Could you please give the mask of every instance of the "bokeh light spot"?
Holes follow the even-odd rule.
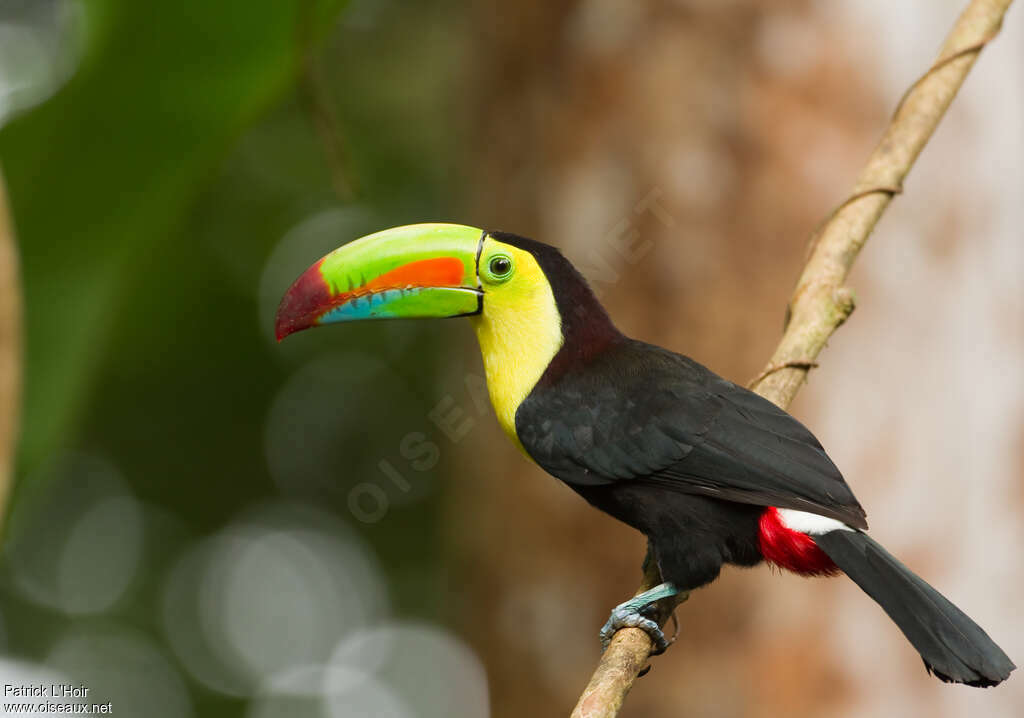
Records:
[[[110,626],[88,628],[65,636],[51,651],[46,663],[69,677],[68,683],[85,685],[90,691],[86,697],[91,703],[112,703],[112,715],[141,716],[148,718],[187,718],[193,715],[191,699],[184,682],[171,663],[147,638],[123,628]]]
[[[12,518],[7,551],[15,585],[23,596],[38,604],[70,614],[98,613],[109,609],[124,593],[138,572],[143,540],[142,507],[128,492],[127,486],[112,465],[100,458],[84,454],[72,454],[57,459],[29,478],[30,492],[18,505]]]
[[[370,672],[409,705],[415,706],[417,718],[485,718],[490,714],[487,679],[481,663],[472,650],[453,635],[438,627],[422,623],[400,622],[360,631],[339,644],[333,656],[332,666]],[[352,673],[330,671],[324,676],[328,683],[324,691],[330,698],[331,718],[347,718],[354,715],[345,699],[351,687],[344,682],[352,678]]]
[[[387,600],[373,557],[347,526],[324,512],[305,505],[282,502],[263,506],[244,515],[225,530],[194,547],[172,569],[163,597],[164,628],[173,648],[192,675],[212,689],[235,695],[251,695],[271,677],[299,666],[326,662],[341,637],[375,622],[386,613]]]

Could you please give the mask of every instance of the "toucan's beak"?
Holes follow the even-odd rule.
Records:
[[[320,259],[301,275],[286,292],[278,309],[275,328],[278,341],[295,332],[322,324],[363,319],[449,317],[476,314],[482,309],[482,296],[477,275],[477,256],[484,232],[476,228],[450,224],[417,224],[390,229],[352,241]]]

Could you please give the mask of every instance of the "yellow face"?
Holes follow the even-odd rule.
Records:
[[[522,448],[515,433],[515,414],[520,404],[530,392],[562,345],[561,319],[549,282],[531,253],[488,237],[484,240],[478,266],[479,278],[484,295],[482,312],[472,318],[482,353],[490,397],[501,426],[513,441]]]

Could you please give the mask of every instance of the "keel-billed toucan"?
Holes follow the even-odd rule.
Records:
[[[602,632],[604,637],[626,625],[642,627],[663,650],[666,639],[643,610],[661,598],[709,584],[726,563],[748,567],[764,561],[803,575],[846,574],[879,603],[921,655],[928,670],[943,680],[988,687],[1006,679],[1015,665],[976,623],[864,533],[866,514],[821,445],[801,423],[769,401],[722,378],[691,359],[620,334],[576,269],[553,247],[513,235],[448,224],[423,224],[389,229],[346,244],[315,263],[287,291],[277,312],[277,339],[316,325],[360,319],[469,316],[480,343],[490,397],[502,428],[526,455],[598,508],[644,533],[665,583],[617,607]]]

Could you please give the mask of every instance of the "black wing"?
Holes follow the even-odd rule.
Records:
[[[545,377],[516,410],[516,431],[525,449],[540,466],[568,484],[595,485],[631,480],[736,502],[801,510],[835,518],[855,527],[866,528],[865,514],[840,473],[813,435],[794,418],[768,400],[721,378],[692,359],[631,339],[597,356],[581,371],[570,372],[555,381]]]

